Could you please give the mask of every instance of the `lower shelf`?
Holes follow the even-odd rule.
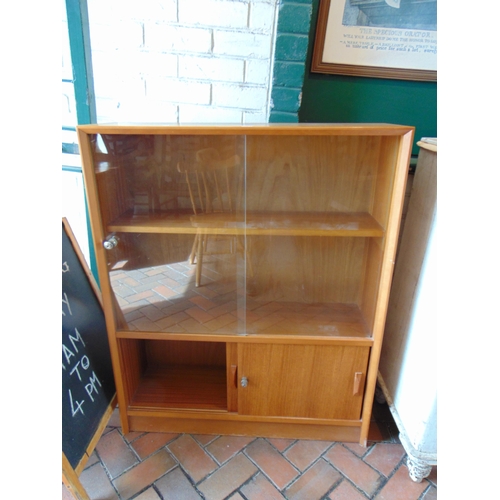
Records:
[[[217,367],[174,365],[159,367],[149,367],[147,371],[143,376],[131,402],[130,407],[150,408],[193,409],[227,411],[226,373],[224,368]]]

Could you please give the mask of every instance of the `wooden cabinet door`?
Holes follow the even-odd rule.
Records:
[[[364,386],[370,347],[273,344],[239,344],[238,349],[238,412],[245,415],[295,417],[327,419],[360,419]]]

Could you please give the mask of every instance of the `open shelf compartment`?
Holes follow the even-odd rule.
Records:
[[[129,408],[170,409],[185,409],[227,411],[226,364],[226,344],[218,342],[190,342],[165,340],[121,339],[119,342],[122,360],[128,370],[125,384],[128,394]]]

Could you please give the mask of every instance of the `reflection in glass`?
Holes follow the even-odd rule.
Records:
[[[370,329],[364,317],[371,315],[372,305],[363,301],[364,280],[379,273],[378,240],[383,239],[387,213],[378,197],[387,190],[395,160],[381,162],[388,149],[381,137],[340,136],[128,135],[93,135],[94,165],[102,219],[109,239],[114,236],[118,244],[106,252],[111,283],[115,297],[116,318],[120,328],[134,331],[209,334],[279,334],[368,336]],[[367,269],[366,262],[376,263]]]

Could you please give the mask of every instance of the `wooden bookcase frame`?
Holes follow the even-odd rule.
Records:
[[[122,126],[86,125],[78,127],[85,183],[123,430],[236,434],[350,441],[366,445],[369,427],[414,131],[413,127],[383,124],[278,124],[245,126]],[[110,254],[103,245],[112,235],[119,235],[120,257],[129,255],[140,235],[144,260],[160,246],[164,252],[155,259],[161,261],[179,241],[217,235],[243,242],[245,276],[255,272],[257,291],[272,279],[284,281],[292,292],[290,297],[314,304],[319,300],[332,303],[333,316],[345,319],[330,324],[328,309],[322,315],[323,324],[316,329],[309,324],[294,331],[294,321],[301,313],[288,308],[281,328],[257,329],[249,322],[251,297],[244,296],[238,310],[243,320],[231,330],[215,328],[212,332],[130,328],[115,296],[109,275]],[[174,209],[155,209],[139,216],[129,216],[122,157],[111,163],[110,151],[104,154],[96,148],[96,137],[134,138],[148,137],[171,143],[174,150],[184,141],[211,146],[226,143],[243,167],[245,208],[233,214],[211,213],[199,224],[190,213]],[[137,175],[140,161],[159,152],[156,148],[127,160]],[[293,272],[276,271],[294,248]],[[176,160],[168,169],[186,173],[195,160],[187,161],[188,167]],[[285,190],[279,188],[277,179],[286,181]],[[132,189],[139,189],[140,176],[132,184]],[[311,296],[301,297],[300,286]],[[334,274],[337,285],[330,286]]]

